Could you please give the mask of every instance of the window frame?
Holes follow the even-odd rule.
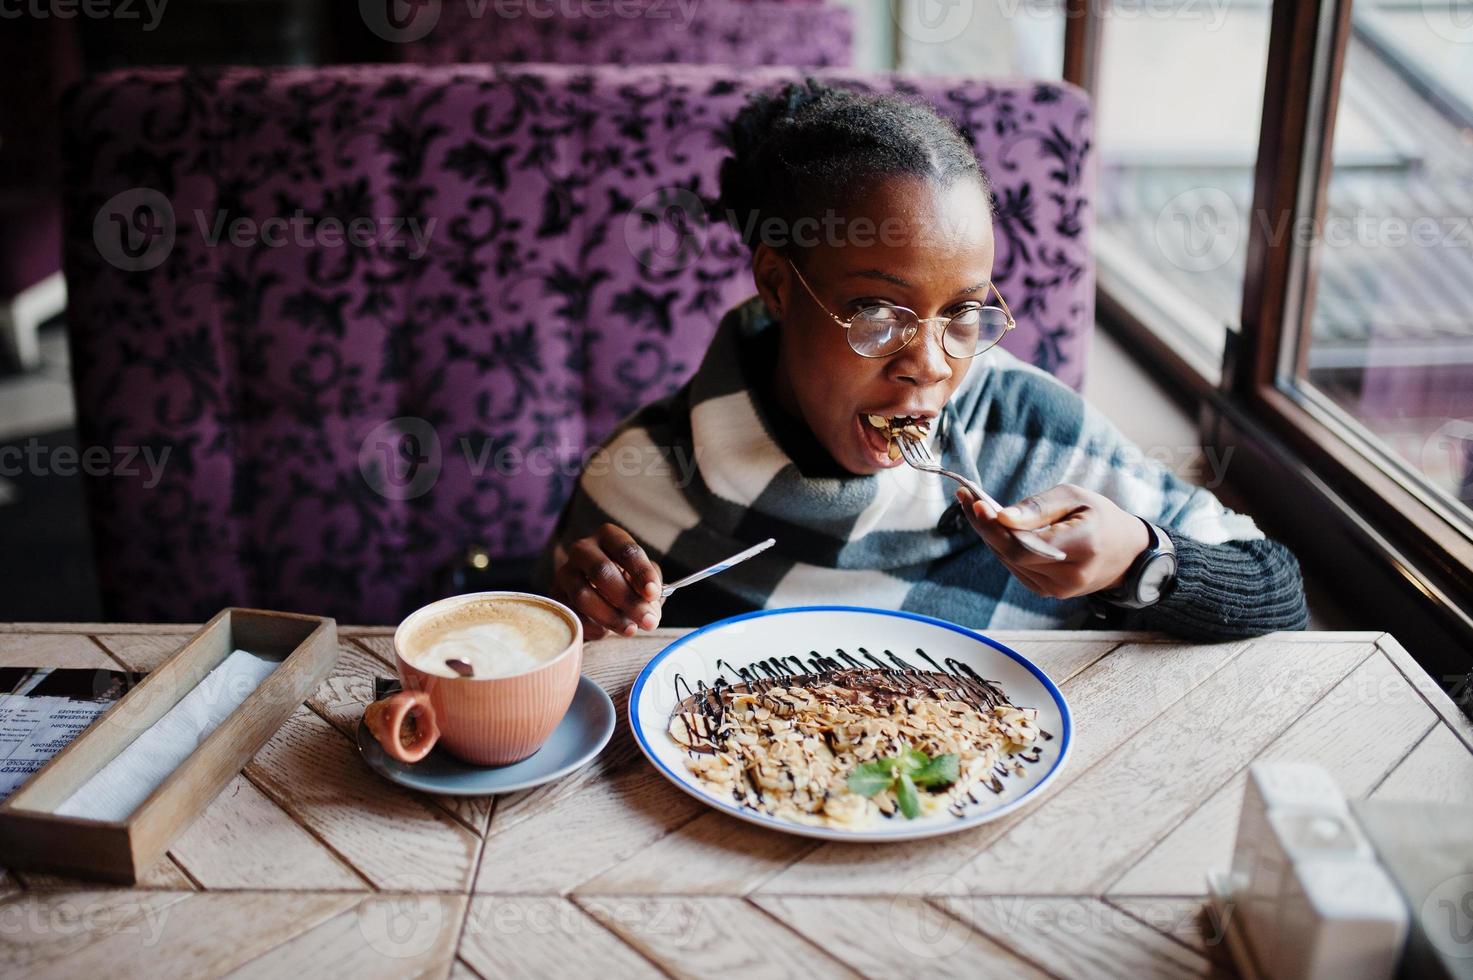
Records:
[[[1461,628],[1473,623],[1473,535],[1463,518],[1431,492],[1365,430],[1307,383],[1305,342],[1314,305],[1317,252],[1291,235],[1272,240],[1271,229],[1323,218],[1332,166],[1331,151],[1354,0],[1275,0],[1271,5],[1268,57],[1248,235],[1240,330],[1227,332],[1221,375],[1217,380],[1182,349],[1188,342],[1152,325],[1149,313],[1102,288],[1097,295],[1102,320],[1130,341],[1173,390],[1186,394],[1200,409],[1203,442],[1216,442],[1222,410],[1227,408],[1259,429],[1262,443],[1275,442],[1328,489],[1315,503],[1356,510],[1353,516],[1371,527],[1364,539],[1382,555],[1388,580],[1412,587]],[[1098,62],[1105,22],[1099,3],[1070,0],[1065,26],[1065,78],[1098,98]],[[1295,542],[1296,550],[1330,568],[1343,541]],[[1238,426],[1234,438],[1255,441],[1254,433]],[[1288,225],[1261,216],[1283,215]]]

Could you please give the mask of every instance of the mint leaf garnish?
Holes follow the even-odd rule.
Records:
[[[959,757],[952,752],[933,757],[919,749],[908,748],[895,756],[882,758],[860,764],[853,769],[846,781],[850,790],[869,799],[888,789],[894,790],[900,811],[908,819],[914,819],[920,815],[920,804],[917,786],[932,788],[943,787],[957,781],[959,777]]]
[[[923,751],[919,749],[908,749],[896,757],[898,771],[904,773],[915,773],[923,770],[931,761],[930,757]]]
[[[953,753],[947,753],[929,760],[925,767],[913,773],[911,777],[916,785],[929,788],[946,786],[956,782],[959,777],[959,757]]]
[[[881,760],[860,764],[849,775],[846,781],[850,790],[864,797],[872,797],[890,787],[894,778],[892,774],[893,760]],[[885,761],[890,761],[892,765],[886,766]]]
[[[898,778],[896,790],[897,801],[901,812],[909,819],[914,819],[920,815],[920,805],[916,787],[910,775],[902,772]]]

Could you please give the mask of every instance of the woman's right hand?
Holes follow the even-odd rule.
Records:
[[[553,597],[572,608],[582,619],[586,640],[598,640],[611,632],[632,637],[637,629],[652,630],[660,623],[662,572],[627,531],[609,522],[594,534],[571,543],[564,553],[559,549],[553,574]]]

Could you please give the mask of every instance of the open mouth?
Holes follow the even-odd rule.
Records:
[[[893,463],[901,457],[899,438],[922,440],[928,435],[931,422],[931,417],[916,415],[902,415],[890,416],[875,414],[861,414],[866,442],[871,451],[878,459]]]

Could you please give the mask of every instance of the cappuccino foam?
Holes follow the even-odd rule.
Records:
[[[559,656],[572,642],[575,634],[566,619],[556,611],[538,603],[511,598],[478,601],[450,607],[419,622],[404,642],[402,655],[411,665],[427,673],[448,677],[461,676],[446,661],[458,659],[471,664],[476,678],[506,677],[526,673]]]

